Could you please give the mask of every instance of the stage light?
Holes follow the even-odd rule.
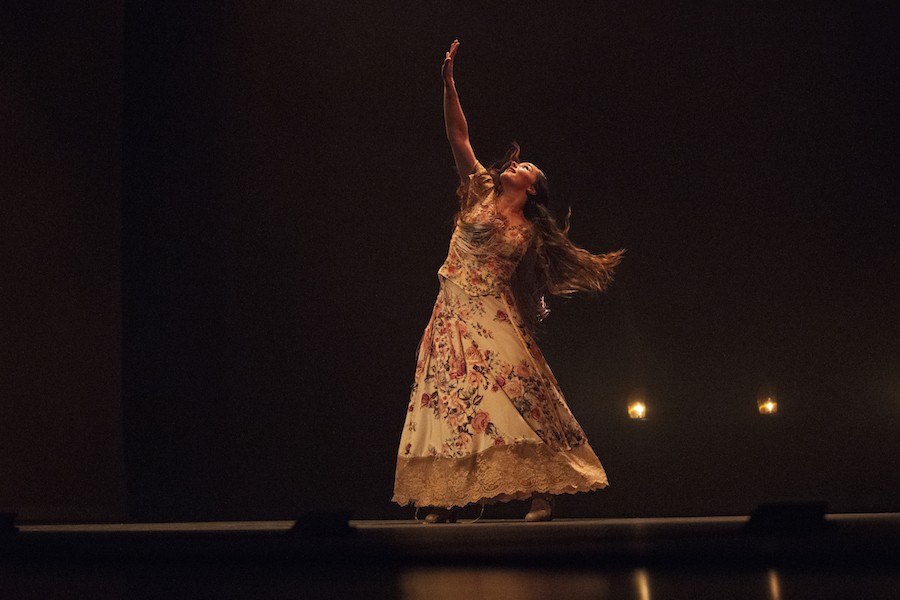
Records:
[[[777,414],[778,406],[776,392],[774,386],[770,383],[764,383],[759,389],[757,395],[757,405],[759,413],[765,415],[772,415]]]
[[[758,410],[760,414],[771,415],[776,414],[778,406],[774,398],[766,397],[767,398],[758,399]]]
[[[629,395],[627,399],[627,406],[628,414],[631,419],[642,420],[647,418],[647,396],[646,391],[642,388],[635,388]]]
[[[628,414],[631,419],[646,419],[646,406],[643,402],[639,401],[633,401],[628,404]]]

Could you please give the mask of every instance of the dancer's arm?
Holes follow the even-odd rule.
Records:
[[[459,45],[458,40],[454,40],[444,60],[442,67],[442,76],[444,84],[443,93],[443,106],[446,134],[451,147],[459,176],[462,180],[466,180],[473,171],[476,163],[476,158],[469,140],[467,123],[461,107],[457,93],[453,76],[453,64]]]

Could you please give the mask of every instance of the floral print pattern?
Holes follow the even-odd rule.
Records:
[[[470,296],[453,283],[445,280],[420,345],[416,365],[416,378],[411,390],[402,454],[450,457],[459,457],[491,446],[526,441],[539,441],[556,450],[568,450],[585,442],[584,434],[565,404],[556,381],[533,340],[523,328],[509,293],[496,296]],[[518,414],[517,428],[508,430],[506,424],[492,416],[496,403],[512,406]]]
[[[479,177],[485,177],[483,168],[479,162],[470,182],[469,194],[474,194],[473,188],[481,189],[484,196],[463,211],[459,218],[463,223],[483,226],[495,230],[496,236],[488,250],[472,247],[478,245],[467,239],[463,228],[457,225],[451,238],[448,256],[437,274],[454,282],[471,295],[499,294],[507,287],[518,263],[530,243],[533,232],[529,225],[508,225],[505,219],[496,209],[496,195],[491,183],[476,183]]]
[[[529,227],[509,226],[495,210],[493,189],[488,184],[480,198],[470,204],[461,218],[495,228],[489,253],[473,246],[456,226],[447,259],[439,271],[440,291],[417,351],[416,370],[400,444],[394,500],[400,503],[452,505],[485,500],[484,494],[497,490],[494,500],[529,496],[535,486],[572,493],[606,486],[606,475],[560,393],[558,384],[532,337],[524,328],[509,287],[509,280],[532,238]],[[505,464],[511,481],[496,473],[485,475],[497,464]],[[510,452],[496,453],[505,447]]]

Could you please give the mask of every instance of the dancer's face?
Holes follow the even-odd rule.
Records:
[[[513,161],[508,166],[500,175],[502,184],[507,188],[514,187],[512,188],[524,189],[531,194],[535,193],[534,185],[538,178],[540,171],[533,163],[527,162],[520,163]]]

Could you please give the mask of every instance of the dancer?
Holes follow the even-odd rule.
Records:
[[[526,521],[547,521],[553,517],[553,495],[606,488],[607,475],[569,409],[553,375],[534,340],[535,327],[547,312],[543,295],[566,296],[577,291],[603,291],[607,286],[623,251],[596,256],[574,245],[547,209],[548,189],[545,174],[533,163],[520,161],[520,148],[515,144],[499,168],[484,168],[476,158],[469,140],[467,123],[457,95],[453,72],[459,41],[454,40],[442,64],[444,116],[447,136],[460,177],[459,208],[447,258],[438,271],[440,290],[417,352],[415,378],[399,447],[393,502],[431,508],[425,518],[426,523],[455,522],[457,508],[470,504],[532,499]]]

